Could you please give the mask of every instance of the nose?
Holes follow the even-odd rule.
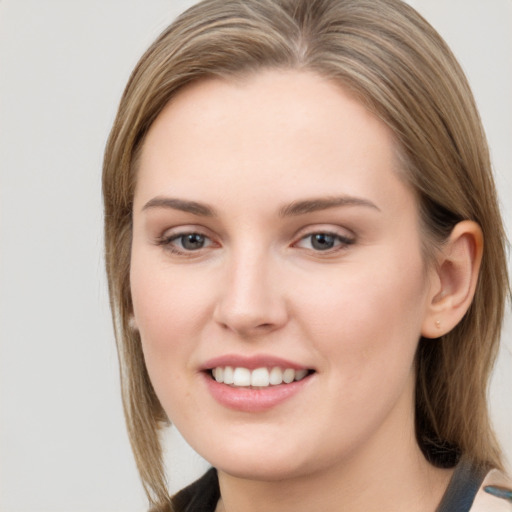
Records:
[[[245,250],[244,254],[232,255],[231,261],[227,265],[224,281],[221,286],[219,298],[214,311],[214,320],[224,328],[244,338],[256,337],[276,330],[285,325],[288,320],[288,312],[282,282],[279,278],[277,264],[266,254],[246,254],[251,251]]]

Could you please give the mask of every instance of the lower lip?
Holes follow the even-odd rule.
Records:
[[[309,382],[311,376],[307,376],[301,380],[286,384],[255,389],[246,387],[235,387],[219,383],[213,379],[206,372],[204,376],[209,391],[215,400],[222,405],[227,408],[243,412],[262,412],[277,406],[291,398],[301,391]]]

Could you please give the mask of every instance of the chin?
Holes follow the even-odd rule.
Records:
[[[241,456],[236,460],[219,460],[217,464],[212,460],[212,464],[217,470],[225,473],[237,478],[241,479],[261,481],[279,481],[297,478],[304,476],[311,472],[311,468],[306,469],[297,464],[297,460],[289,461],[277,460],[268,456],[256,458],[256,460],[241,460]]]
[[[332,454],[320,454],[314,450],[304,451],[307,440],[296,441],[292,443],[281,437],[276,437],[270,442],[266,443],[260,438],[247,439],[236,442],[216,443],[213,439],[209,446],[196,446],[195,449],[217,470],[236,478],[269,482],[303,478],[314,472],[323,470],[323,466],[333,464]]]

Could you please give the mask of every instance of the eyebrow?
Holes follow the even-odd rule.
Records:
[[[312,198],[293,202],[281,208],[278,213],[280,217],[296,216],[332,208],[346,206],[361,206],[370,208],[381,211],[374,203],[366,199],[352,196],[340,196],[338,197]],[[148,201],[142,208],[143,211],[154,208],[161,208],[172,209],[194,214],[198,216],[213,217],[217,216],[215,209],[206,204],[175,198],[162,197],[158,196]]]
[[[147,202],[142,209],[143,211],[154,208],[161,208],[172,209],[190,213],[200,216],[211,217],[217,216],[217,215],[214,209],[208,205],[192,201],[174,198],[160,197],[155,197]]]
[[[380,212],[380,208],[372,202],[366,199],[352,196],[341,196],[335,197],[315,198],[297,201],[295,201],[281,208],[279,215],[282,217],[291,216],[295,216],[327,209],[344,206],[362,206],[374,209]]]

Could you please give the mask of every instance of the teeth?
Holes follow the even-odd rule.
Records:
[[[233,376],[234,373],[233,368],[228,366],[224,368],[223,382],[226,384],[232,384],[234,383]]]
[[[269,377],[269,381],[271,385],[277,385],[281,384],[283,380],[282,375],[283,373],[280,367],[275,367],[271,369]]]
[[[283,381],[288,384],[289,383],[293,382],[295,378],[295,370],[291,369],[285,369],[283,373]]]
[[[307,375],[308,371],[309,370],[303,369],[295,371],[295,375],[294,380],[299,381],[301,380]]]
[[[234,371],[233,378],[233,384],[236,386],[243,386],[243,387],[251,385],[251,371],[246,368],[237,367]]]
[[[217,382],[232,385],[236,387],[265,387],[279,385],[284,383],[288,384],[293,382],[302,380],[308,373],[307,369],[296,370],[289,368],[283,369],[279,367],[273,367],[270,369],[263,367],[252,370],[242,367],[238,367],[234,368],[229,366],[224,367],[217,367],[212,370],[212,376]]]
[[[213,369],[213,376],[217,382],[223,383],[224,381],[224,370],[222,367],[218,367]]]
[[[265,387],[269,386],[269,371],[265,368],[259,368],[252,371],[251,376],[251,386],[261,387]]]

